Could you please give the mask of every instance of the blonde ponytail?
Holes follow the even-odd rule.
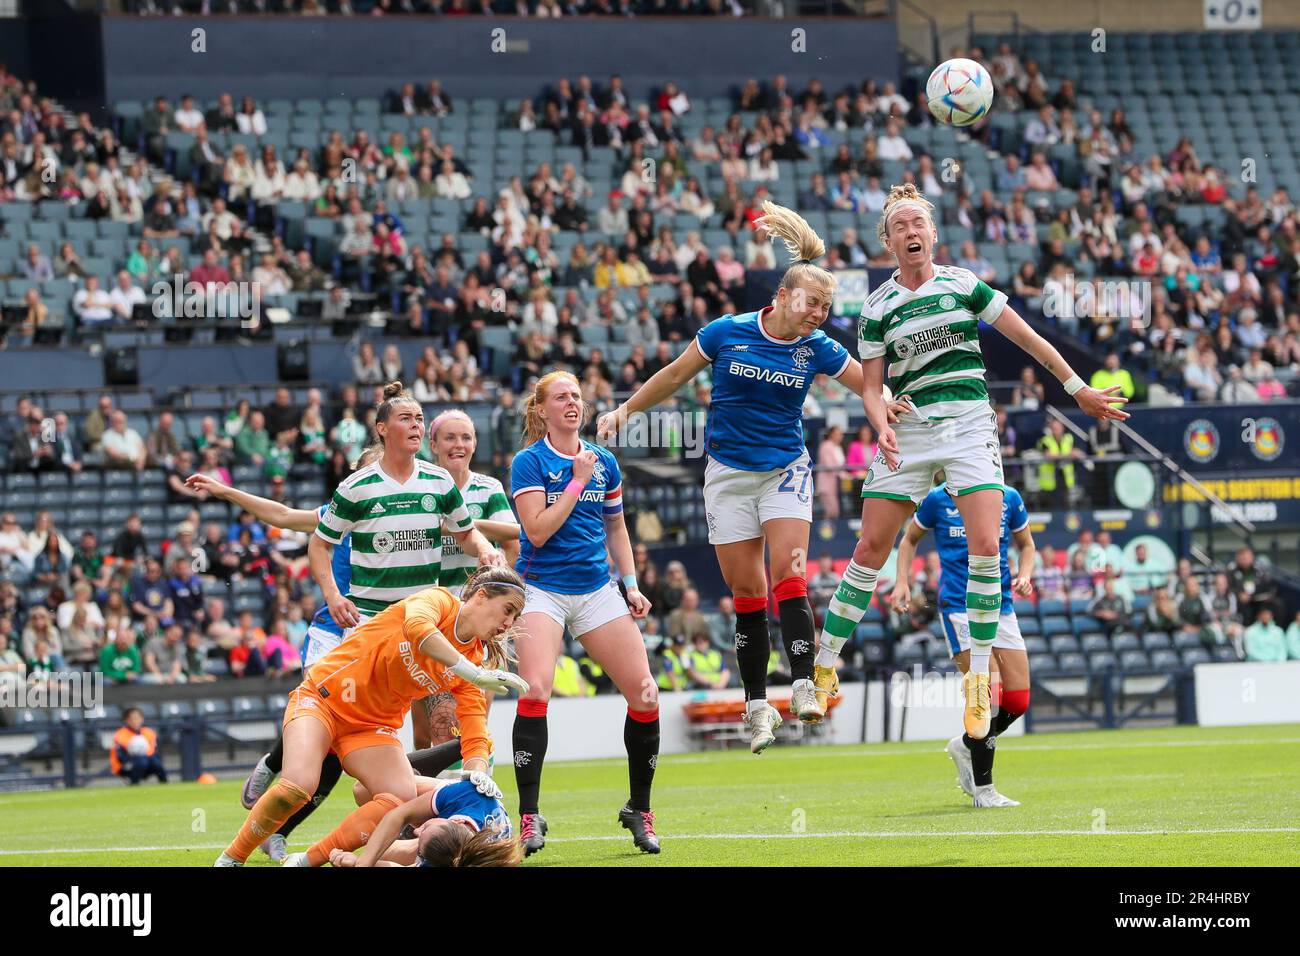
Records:
[[[827,270],[813,264],[813,260],[819,259],[825,255],[826,247],[822,239],[803,217],[792,210],[767,200],[762,203],[762,215],[755,224],[763,226],[773,239],[781,240],[793,262],[782,277],[779,288],[793,289],[804,283],[827,288],[833,292],[837,284],[834,275]]]

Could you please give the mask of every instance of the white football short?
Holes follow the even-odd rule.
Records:
[[[1000,444],[995,413],[990,406],[961,418],[929,422],[914,412],[904,413],[893,427],[899,446],[899,467],[895,472],[889,469],[882,452],[878,452],[865,478],[861,494],[863,498],[874,497],[911,501],[918,506],[933,487],[936,473],[943,470],[950,494],[957,496],[988,488],[1003,489],[1004,481]]]
[[[948,646],[950,657],[970,649],[970,634],[968,616],[965,612],[943,612],[941,616],[943,629]],[[1018,620],[1014,612],[1000,614],[995,640],[992,645],[994,649],[1025,650],[1025,643],[1019,627]]]
[[[711,458],[707,464],[703,492],[705,500],[709,542],[714,545],[726,544],[763,537],[762,525],[773,518],[794,518],[812,523],[813,482],[809,456],[805,454],[784,468],[761,472],[741,471]]]
[[[596,591],[583,594],[564,594],[546,591],[531,585],[526,587],[523,614],[540,613],[545,614],[567,629],[576,640],[600,626],[625,615],[630,615],[630,610],[617,585],[611,582]]]

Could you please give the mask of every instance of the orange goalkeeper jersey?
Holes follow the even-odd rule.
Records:
[[[486,654],[482,642],[476,639],[464,645],[455,638],[455,625],[462,603],[445,588],[432,587],[399,601],[358,627],[347,639],[309,668],[306,683],[314,686],[327,707],[347,724],[384,726],[400,728],[413,702],[437,693],[452,692],[461,728],[462,759],[488,758],[489,748],[486,727],[486,699],[482,690],[449,672],[445,666],[421,651],[419,644],[436,629],[471,662],[481,664]]]

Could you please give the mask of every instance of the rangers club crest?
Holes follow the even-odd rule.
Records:
[[[814,351],[811,346],[805,345],[801,345],[791,350],[791,357],[795,370],[807,370],[809,367],[809,363]]]
[[[601,461],[597,460],[594,466],[592,474],[591,483],[603,486],[606,482],[605,467]]]

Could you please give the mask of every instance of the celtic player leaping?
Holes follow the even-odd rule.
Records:
[[[938,240],[932,206],[912,184],[892,187],[878,226],[878,237],[894,257],[899,269],[864,302],[859,325],[859,348],[864,376],[863,399],[867,417],[879,436],[878,453],[863,483],[862,536],[827,611],[813,673],[819,696],[830,696],[838,690],[834,664],[840,650],[861,620],[875,591],[878,575],[904,522],[929,492],[934,474],[942,469],[967,532],[968,556],[967,608],[971,641],[969,670],[963,680],[966,733],[975,740],[988,736],[991,716],[989,664],[1001,609],[999,543],[1004,483],[996,418],[989,401],[978,335],[980,321],[994,327],[1053,374],[1086,413],[1096,418],[1127,419],[1117,387],[1099,391],[1086,386],[1051,344],[1044,340],[1007,303],[1007,295],[992,289],[966,269],[934,265],[931,254]],[[911,409],[890,427],[881,389],[887,356],[891,390]]]

